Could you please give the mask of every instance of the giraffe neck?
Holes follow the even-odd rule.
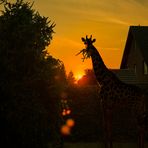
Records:
[[[105,65],[99,53],[95,47],[93,46],[91,47],[94,49],[91,49],[92,53],[91,51],[91,56],[93,67],[93,68],[96,78],[100,85],[102,85],[106,84],[106,83],[111,81],[110,79],[110,75],[111,73]]]

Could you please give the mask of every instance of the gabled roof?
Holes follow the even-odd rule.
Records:
[[[125,47],[123,56],[120,68],[123,69],[121,68],[126,68],[127,63],[128,55],[130,51],[131,44],[133,39],[136,41],[136,46],[138,46],[138,48],[139,48],[144,59],[147,64],[148,64],[148,26],[130,26],[127,39]]]
[[[115,73],[116,76],[123,82],[129,84],[137,84],[138,82],[138,81],[135,71],[132,69],[109,69],[114,73]]]

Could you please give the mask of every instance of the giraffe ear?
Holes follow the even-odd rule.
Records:
[[[93,43],[97,40],[95,39],[93,39],[92,42]]]
[[[84,43],[85,41],[85,39],[83,37],[81,38]]]

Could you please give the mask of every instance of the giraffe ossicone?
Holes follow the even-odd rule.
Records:
[[[82,37],[83,38],[81,38],[84,43],[84,44],[88,44],[89,41],[91,44],[95,42],[96,40],[97,39],[92,39],[92,34],[89,39],[87,35],[86,34],[86,39]]]

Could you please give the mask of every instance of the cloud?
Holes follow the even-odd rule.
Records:
[[[148,4],[148,1],[146,0],[134,0],[134,1],[139,3],[143,5]]]
[[[87,19],[99,21],[105,21],[114,23],[122,25],[128,25],[132,23],[133,24],[136,22],[140,23],[142,19],[143,20],[148,18],[147,17],[148,9],[147,11],[148,4],[147,0],[123,0],[125,1],[119,0],[103,0],[101,1],[95,0],[51,0],[44,0],[43,2],[39,1],[34,2],[37,3],[38,7],[42,7],[42,10],[47,12],[54,17],[55,15],[55,21],[64,22],[72,21],[75,23],[74,21],[82,21]]]
[[[109,22],[121,25],[124,25],[129,26],[130,24],[131,23],[120,20],[116,18],[108,18],[108,20]]]

